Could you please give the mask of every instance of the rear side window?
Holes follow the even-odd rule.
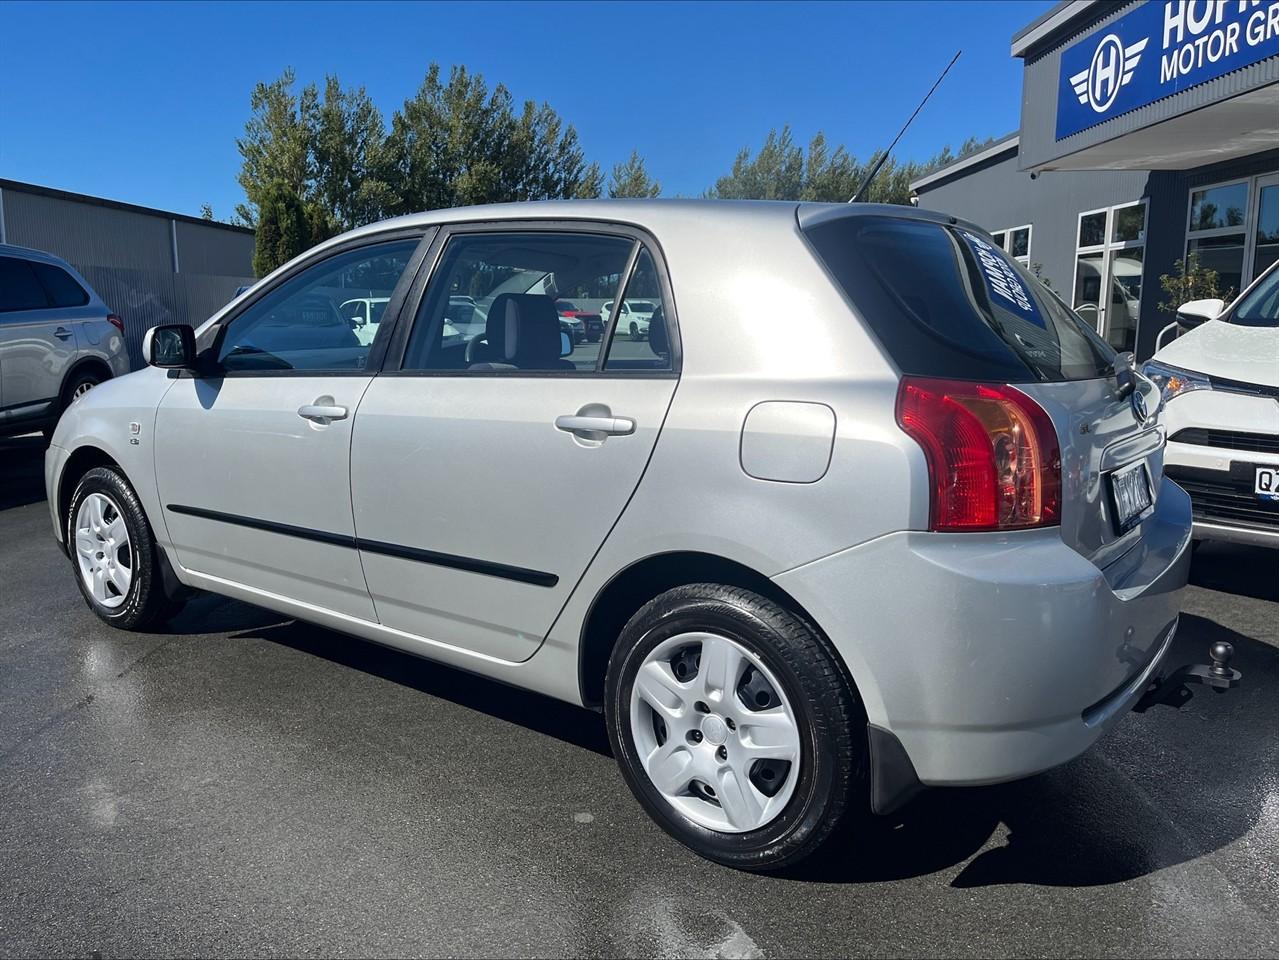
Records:
[[[1083,380],[1109,376],[1115,352],[1069,310],[1052,293],[984,235],[963,228],[891,217],[851,216],[813,225],[804,230],[819,256],[901,372],[911,375],[1008,382]]]
[[[0,312],[22,311],[48,308],[49,301],[29,262],[25,260],[9,257],[0,257]]]
[[[89,295],[69,273],[60,267],[48,263],[33,262],[31,265],[39,281],[46,291],[50,305],[56,308],[63,308],[83,306],[89,302]]]

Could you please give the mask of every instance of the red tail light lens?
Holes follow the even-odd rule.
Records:
[[[115,327],[123,337],[124,334],[124,324],[122,318],[114,313],[111,313],[106,316],[107,321]]]
[[[896,412],[898,425],[923,448],[932,486],[930,529],[937,531],[965,531],[1015,529],[1054,525],[1060,522],[1061,496],[1061,469],[1060,450],[1054,426],[1044,410],[1027,395],[1010,386],[904,376],[899,387]]]

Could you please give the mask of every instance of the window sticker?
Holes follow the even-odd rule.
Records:
[[[1003,251],[982,238],[967,231],[960,231],[977,259],[989,293],[993,301],[1012,311],[1021,318],[1042,328],[1046,328],[1046,322],[1025,284]]]

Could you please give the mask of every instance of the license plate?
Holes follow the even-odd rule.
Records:
[[[1153,503],[1149,478],[1145,462],[1143,461],[1113,472],[1110,476],[1112,502],[1115,512],[1115,524],[1118,532],[1123,533],[1135,526],[1151,508]]]
[[[1279,467],[1256,467],[1254,491],[1260,499],[1279,501]]]

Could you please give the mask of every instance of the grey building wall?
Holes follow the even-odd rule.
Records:
[[[253,281],[252,256],[254,238],[252,230],[11,181],[0,180],[0,234],[5,242],[47,251],[67,260],[85,277],[112,310],[122,317],[132,364],[141,365],[141,337],[150,326],[172,323],[199,324],[232,298],[237,287]]]
[[[1060,89],[1060,65],[1062,52],[1086,35],[1101,32],[1101,28],[1128,13],[1143,0],[1131,2],[1105,2],[1096,4],[1085,19],[1078,20],[1043,44],[1026,52],[1023,76],[1020,165],[1022,169],[1033,169],[1080,150],[1279,81],[1279,58],[1271,58],[1194,86],[1174,95],[1121,115],[1059,141],[1055,139],[1057,100]],[[1156,57],[1160,54],[1156,43],[1149,51]]]

